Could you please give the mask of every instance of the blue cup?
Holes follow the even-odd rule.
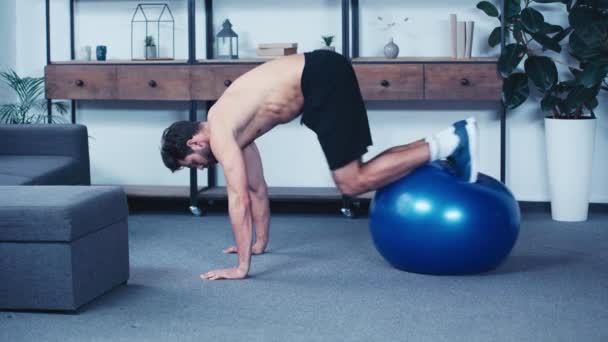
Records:
[[[96,57],[98,61],[106,61],[107,47],[103,45],[100,45],[96,47]]]

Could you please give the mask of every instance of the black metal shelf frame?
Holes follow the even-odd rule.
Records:
[[[350,59],[359,57],[359,15],[360,11],[359,0],[341,0],[341,17],[342,51],[343,55]],[[197,169],[190,169],[190,209],[195,214],[200,214],[199,203],[198,199],[200,192],[217,186],[217,170],[215,166],[208,168],[207,181],[207,187],[199,192],[198,187]],[[188,0],[188,59],[186,63],[178,63],[188,65],[199,64],[196,57],[196,0]],[[213,0],[204,0],[206,34],[205,39],[205,44],[207,59],[213,59],[214,36],[213,21]],[[507,109],[501,100],[500,123],[500,179],[504,184],[506,175],[505,165],[506,153],[506,119]],[[46,30],[46,61],[47,65],[51,64],[50,4],[50,0],[45,0]],[[69,0],[70,24],[70,59],[75,60],[75,38],[74,25],[75,13],[74,9],[76,0]],[[349,217],[352,213],[354,199],[343,197],[343,214]],[[198,101],[190,100],[189,121],[197,121]],[[501,52],[505,45],[505,27],[504,16],[501,16]],[[76,112],[77,100],[71,100],[71,122],[76,124]],[[48,122],[51,122],[52,112],[51,99],[47,99],[48,117]],[[501,5],[503,14],[505,13],[507,1],[503,0]],[[206,101],[206,108],[208,112],[214,101]],[[163,65],[167,63],[145,63],[146,65],[153,64]],[[206,115],[202,120],[206,120]]]

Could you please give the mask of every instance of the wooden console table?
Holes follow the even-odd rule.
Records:
[[[75,100],[145,100],[190,101],[190,121],[196,121],[198,102],[205,101],[208,109],[235,79],[249,70],[266,61],[262,59],[234,60],[196,60],[194,23],[195,0],[188,0],[189,24],[189,59],[166,62],[125,61],[87,62],[74,60],[74,0],[70,0],[71,36],[71,48],[72,60],[55,62],[50,61],[49,0],[46,0],[47,10],[47,64],[45,68],[46,97],[49,102],[53,99],[72,99],[72,121],[75,122]],[[503,82],[496,72],[496,58],[455,59],[449,58],[405,58],[391,59],[358,57],[358,1],[354,0],[342,0],[342,30],[345,54],[352,61],[364,99],[370,101],[432,100],[499,101]],[[282,187],[269,189],[270,199],[317,200],[344,200],[343,213],[351,218],[353,214],[353,205],[358,199],[345,198],[334,188],[297,188]],[[209,201],[226,198],[225,187],[218,187],[216,170],[213,166],[208,173],[208,186],[202,189],[198,187],[196,170],[190,171],[190,194],[191,212],[200,215],[199,200]],[[205,0],[207,34],[206,41],[207,56],[213,56],[212,0]],[[504,177],[504,110],[501,119],[501,178]],[[353,13],[353,44],[352,53],[355,58],[350,58],[349,11],[351,4]],[[370,198],[369,193],[361,198]]]

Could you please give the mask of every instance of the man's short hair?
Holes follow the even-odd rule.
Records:
[[[167,168],[174,172],[182,168],[178,161],[182,160],[183,161],[188,155],[194,152],[187,144],[187,141],[191,139],[194,135],[198,133],[200,129],[200,122],[184,121],[179,121],[174,123],[166,129],[164,130],[161,141],[161,155],[163,162]]]

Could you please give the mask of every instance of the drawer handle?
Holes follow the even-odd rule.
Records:
[[[387,80],[382,80],[380,83],[381,86],[384,87],[388,87],[390,86],[390,82]]]
[[[84,81],[79,79],[80,80],[76,80],[75,84],[77,85],[75,86],[82,87],[84,86]]]
[[[466,78],[462,78],[460,81],[460,84],[463,86],[468,86],[470,85],[470,81]]]
[[[225,86],[228,87],[232,84],[232,81],[230,80],[225,80],[224,83]]]
[[[150,80],[148,84],[149,84],[149,86],[153,88],[157,87],[157,82],[154,80]]]

